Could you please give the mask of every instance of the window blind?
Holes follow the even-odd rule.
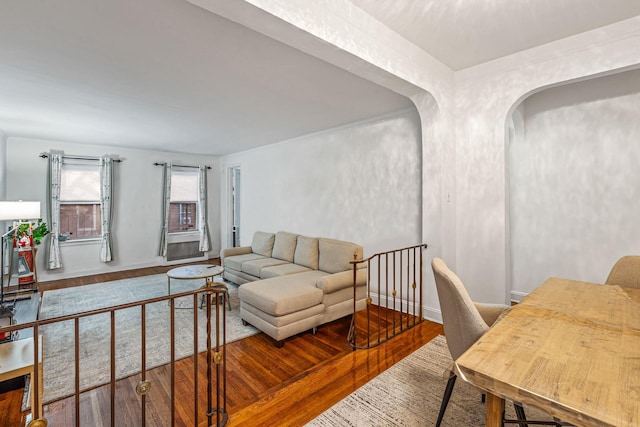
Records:
[[[88,165],[64,164],[62,170],[61,177],[60,200],[64,202],[93,202],[100,201],[100,175],[98,166]]]
[[[173,170],[171,173],[171,193],[170,202],[190,202],[197,203],[198,199],[198,190],[199,188],[197,171],[185,171]]]

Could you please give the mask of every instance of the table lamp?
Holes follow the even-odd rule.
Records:
[[[14,223],[11,229],[2,235],[2,249],[0,253],[0,318],[8,315],[13,316],[13,306],[6,305],[4,299],[5,295],[4,286],[5,269],[4,262],[5,247],[6,237],[13,233],[18,227],[21,222],[41,218],[41,207],[39,201],[0,201],[0,221],[12,220]],[[17,225],[14,221],[18,221]]]

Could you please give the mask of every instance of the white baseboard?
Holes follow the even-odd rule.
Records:
[[[511,294],[511,301],[516,302],[521,302],[524,297],[528,295],[528,293],[516,291],[511,291],[510,296]]]
[[[442,317],[439,308],[435,308],[424,305],[424,301],[423,300],[422,313],[424,318],[430,321],[442,324]],[[393,304],[393,298],[384,295],[380,295],[380,296],[376,293],[371,293],[372,303],[378,304],[378,300],[383,307],[386,303],[390,308]],[[413,314],[413,302],[402,300],[402,312],[409,313]],[[396,306],[400,302],[396,300]],[[377,299],[380,297],[380,300]]]
[[[424,318],[430,321],[437,323],[442,324],[442,315],[440,310],[438,309],[427,307],[423,307],[423,310]]]

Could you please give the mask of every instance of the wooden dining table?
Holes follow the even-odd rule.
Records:
[[[460,357],[455,362],[458,375],[466,381],[487,392],[487,426],[500,426],[504,415],[505,399],[535,407],[563,421],[579,426],[616,426],[621,427],[640,426],[640,290],[564,279],[550,278],[511,309],[507,314]]]

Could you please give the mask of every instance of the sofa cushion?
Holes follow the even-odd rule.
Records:
[[[335,273],[352,269],[351,261],[355,259],[361,260],[363,255],[363,250],[362,246],[349,242],[332,239],[319,238],[319,269],[329,273]]]
[[[315,305],[306,309],[301,310],[282,316],[273,316],[264,312],[256,308],[244,301],[241,301],[241,310],[244,312],[248,312],[276,327],[283,327],[296,322],[304,321],[312,316],[322,315],[326,308],[321,304]]]
[[[352,270],[327,275],[320,278],[317,282],[316,286],[326,294],[342,290],[343,289],[353,289],[353,272]],[[361,287],[366,284],[367,276],[367,269],[356,270],[356,286]]]
[[[229,268],[225,268],[223,275],[223,278],[228,281],[232,282],[238,285],[240,285],[260,279],[250,275],[249,275],[240,271]]]
[[[353,301],[353,289],[342,289],[342,290],[330,293],[325,293],[323,299],[323,303],[325,307],[329,307],[346,301]],[[356,300],[360,300],[366,298],[366,288],[362,286],[356,289]]]
[[[319,325],[324,315],[325,310],[324,305],[321,304],[286,315],[282,316],[271,316],[245,302],[241,302],[240,309],[241,318],[262,331],[277,341],[280,341],[304,331],[309,330]]]
[[[256,277],[260,277],[260,271],[265,267],[273,266],[286,263],[285,261],[273,258],[262,257],[259,259],[249,260],[242,263],[242,272],[246,273]]]
[[[222,249],[220,253],[220,258],[223,263],[225,258],[234,256],[247,254],[252,253],[251,247],[250,246],[246,246],[244,247],[234,247]]]
[[[300,265],[316,270],[318,269],[318,239],[299,235],[297,239],[297,243],[294,256],[294,263]]]
[[[309,268],[299,265],[291,263],[281,264],[281,265],[266,267],[261,270],[260,274],[260,278],[265,279],[276,277],[308,271],[312,271]]]
[[[290,263],[294,261],[294,255],[296,248],[297,239],[298,235],[288,232],[280,231],[276,233],[275,238],[272,254],[271,257],[279,259],[284,260]]]
[[[275,238],[275,236],[273,233],[269,233],[258,231],[257,230],[254,234],[251,247],[253,253],[259,254],[267,257],[271,257]]]
[[[248,254],[231,256],[224,259],[224,265],[223,267],[227,268],[231,268],[238,271],[242,271],[242,266],[243,262],[253,260],[264,258],[264,256],[252,253]]]
[[[317,271],[306,272],[251,282],[238,287],[238,295],[240,300],[248,303],[272,316],[281,316],[314,306],[322,302],[323,292],[315,286],[316,280],[325,273]]]

